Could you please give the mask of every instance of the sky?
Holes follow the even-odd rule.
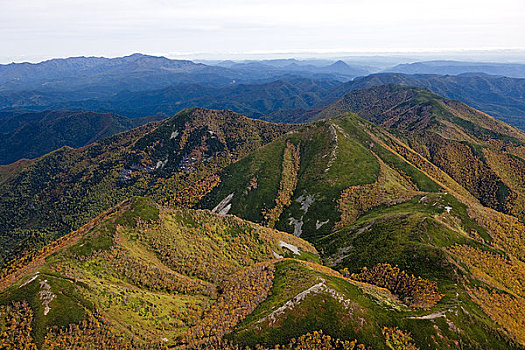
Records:
[[[122,56],[137,52],[180,58],[226,59],[231,58],[302,56],[314,57],[332,55],[419,52],[458,52],[502,49],[525,50],[525,0],[325,0],[321,1],[303,0],[224,0],[220,1],[198,0],[0,0],[0,63],[41,60],[56,57],[83,56]]]

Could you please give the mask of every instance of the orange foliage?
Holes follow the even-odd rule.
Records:
[[[429,308],[433,306],[441,299],[443,295],[438,293],[437,282],[431,281],[408,274],[404,271],[400,270],[397,266],[392,267],[390,264],[379,264],[369,270],[365,266],[359,274],[352,274],[349,276],[351,279],[376,285],[387,289],[401,298],[412,307],[425,308]]]
[[[480,280],[490,284],[495,287],[506,290],[516,295],[525,296],[525,263],[512,257],[506,258],[499,254],[488,252],[466,245],[456,245],[449,249],[454,254],[463,262],[469,265],[474,276]]]
[[[167,205],[172,206],[179,206],[190,207],[198,202],[207,194],[220,183],[220,175],[214,174],[202,179],[168,197],[165,201]]]
[[[287,345],[279,345],[269,348],[261,345],[257,345],[253,348],[241,346],[226,340],[219,339],[191,348],[197,350],[268,350],[334,350],[370,350],[371,348],[367,347],[362,344],[358,344],[357,340],[350,341],[346,340],[341,340],[324,334],[322,330],[320,330],[305,334],[297,338],[292,339]]]
[[[25,301],[23,302],[13,302],[12,305],[4,305],[0,306],[0,319],[5,327],[0,335],[0,349],[36,350],[37,348],[33,341],[31,334],[32,330],[31,325],[33,318],[33,311]]]
[[[413,342],[413,340],[409,333],[403,331],[396,327],[394,328],[388,327],[384,327],[382,332],[386,339],[386,343],[389,348],[399,350],[420,350]]]
[[[486,227],[494,240],[493,244],[498,247],[520,259],[525,261],[525,225],[516,218],[487,208],[476,207],[470,212],[476,220]]]
[[[341,220],[335,224],[334,228],[337,229],[354,222],[360,215],[373,208],[382,204],[393,205],[409,200],[415,194],[416,188],[405,175],[394,171],[387,166],[380,158],[376,158],[380,164],[380,173],[376,182],[369,184],[352,186],[344,190],[338,200],[339,210],[341,213]]]
[[[233,330],[235,326],[254,310],[260,303],[266,299],[273,282],[275,266],[271,263],[262,263],[250,268],[245,269],[228,277],[223,283],[220,288],[222,292],[216,302],[206,311],[202,320],[198,321],[196,325],[188,330],[184,336],[184,341],[189,344],[193,344],[201,342],[209,342],[216,338],[219,338]]]
[[[473,288],[467,290],[473,299],[483,310],[487,314],[497,323],[506,329],[520,344],[525,345],[525,299],[520,297],[514,297],[508,294],[499,293],[494,291],[490,292],[483,288]]]
[[[79,229],[68,234],[47,245],[38,251],[28,252],[23,256],[12,263],[7,267],[1,271],[0,290],[3,290],[19,279],[23,275],[30,273],[39,267],[45,262],[45,258],[62,248],[71,245],[77,241],[86,233],[91,230],[110,215],[118,211],[129,202],[128,201],[124,201],[115,206],[105,211]]]

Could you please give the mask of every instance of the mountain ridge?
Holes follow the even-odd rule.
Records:
[[[448,60],[439,60],[435,61],[426,61],[402,64],[396,66],[385,70],[385,72],[425,74],[448,74],[453,75],[469,73],[481,73],[506,76],[518,78],[525,78],[525,65],[517,63],[501,63],[479,62],[447,61]]]
[[[188,109],[155,126],[146,125],[80,149],[63,149],[15,168],[4,167],[0,202],[3,223],[10,219],[12,239],[26,237],[25,241],[5,241],[4,266],[12,266],[11,285],[0,294],[0,329],[14,328],[0,340],[11,347],[17,337],[42,349],[73,344],[83,347],[131,348],[164,347],[223,349],[284,347],[289,349],[314,348],[321,342],[329,349],[392,349],[392,343],[408,349],[521,349],[525,344],[524,322],[525,240],[523,218],[525,139],[522,132],[458,102],[447,100],[424,89],[389,85],[352,92],[327,108],[319,121],[298,125],[276,124],[250,119],[228,111]],[[62,244],[55,239],[86,223],[77,241]],[[34,258],[41,263],[35,273],[23,269]],[[125,203],[94,219],[98,213],[119,203]],[[53,212],[57,217],[36,215]],[[74,214],[76,221],[64,221]]]
[[[249,119],[228,111],[212,111],[200,109],[190,109],[160,123],[151,123],[97,142],[80,149],[64,147],[20,167],[16,164],[4,167],[3,172],[8,174],[3,180],[0,192],[1,213],[0,228],[4,242],[3,264],[9,251],[19,252],[24,242],[38,245],[57,238],[82,225],[99,212],[134,194],[157,193],[165,201],[179,201],[185,197],[190,204],[194,195],[198,196],[199,192],[216,185],[215,172],[275,137],[295,127],[291,125],[272,124],[262,121]],[[40,229],[48,233],[38,237],[33,237]],[[89,186],[90,192],[86,193],[82,186]]]
[[[509,165],[514,162],[511,158],[523,159],[522,151],[525,140],[525,133],[483,113],[475,110],[458,101],[444,99],[424,89],[386,85],[363,90],[353,91],[323,111],[317,118],[327,117],[349,111],[356,112],[368,120],[400,132],[401,139],[461,183],[485,205],[522,218],[521,185],[510,185],[506,167],[494,163],[491,158],[508,159]],[[486,199],[483,193],[492,198]],[[519,160],[516,166],[522,166]]]
[[[450,75],[422,74],[378,73],[356,78],[333,88],[325,99],[308,109],[286,110],[277,111],[263,118],[270,121],[305,122],[310,120],[313,116],[345,95],[354,90],[370,88],[376,86],[391,84],[426,88],[436,94],[451,99],[459,100],[470,106],[482,111],[518,128],[525,129],[524,119],[525,113],[525,106],[523,102],[525,94],[525,80],[523,79],[474,74]]]
[[[505,77],[470,75],[461,75],[457,76],[449,75],[430,75],[420,74],[412,75],[396,73],[381,73],[355,79],[336,88],[332,94],[332,98],[339,98],[351,90],[392,83],[399,85],[414,86],[426,88],[444,97],[459,100],[471,106],[508,123],[523,130],[524,126],[522,121],[525,114],[525,108],[522,101],[525,95],[525,80]]]

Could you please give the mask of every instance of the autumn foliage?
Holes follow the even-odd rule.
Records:
[[[209,341],[222,336],[232,331],[236,325],[256,308],[267,297],[272,284],[275,268],[272,263],[263,263],[241,271],[227,278],[220,287],[221,293],[218,299],[205,313],[203,319],[185,333],[184,337],[185,343],[192,344]]]
[[[0,306],[0,349],[36,350],[37,348],[32,338],[31,333],[32,329],[31,325],[33,318],[33,312],[27,302],[14,302],[10,305],[4,305]]]
[[[427,280],[420,277],[416,277],[401,270],[396,266],[393,267],[389,264],[379,264],[370,269],[364,267],[360,273],[356,273],[350,274],[350,278],[355,280],[372,284],[385,288],[397,295],[412,307],[423,308],[429,308],[435,305],[443,296],[438,292],[438,287],[436,282]]]
[[[267,227],[274,227],[285,207],[290,206],[292,196],[297,184],[298,179],[297,176],[300,164],[300,151],[299,146],[295,146],[291,141],[287,141],[283,157],[281,178],[279,191],[275,199],[275,206],[272,208],[264,212],[263,214],[267,222]]]
[[[384,327],[382,332],[386,339],[386,343],[389,348],[396,350],[420,350],[413,342],[413,340],[409,334],[400,329],[396,327],[392,328],[393,327]]]

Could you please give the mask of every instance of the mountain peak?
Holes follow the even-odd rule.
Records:
[[[335,67],[351,67],[348,64],[341,60],[339,60],[337,61],[330,65],[330,66]]]

